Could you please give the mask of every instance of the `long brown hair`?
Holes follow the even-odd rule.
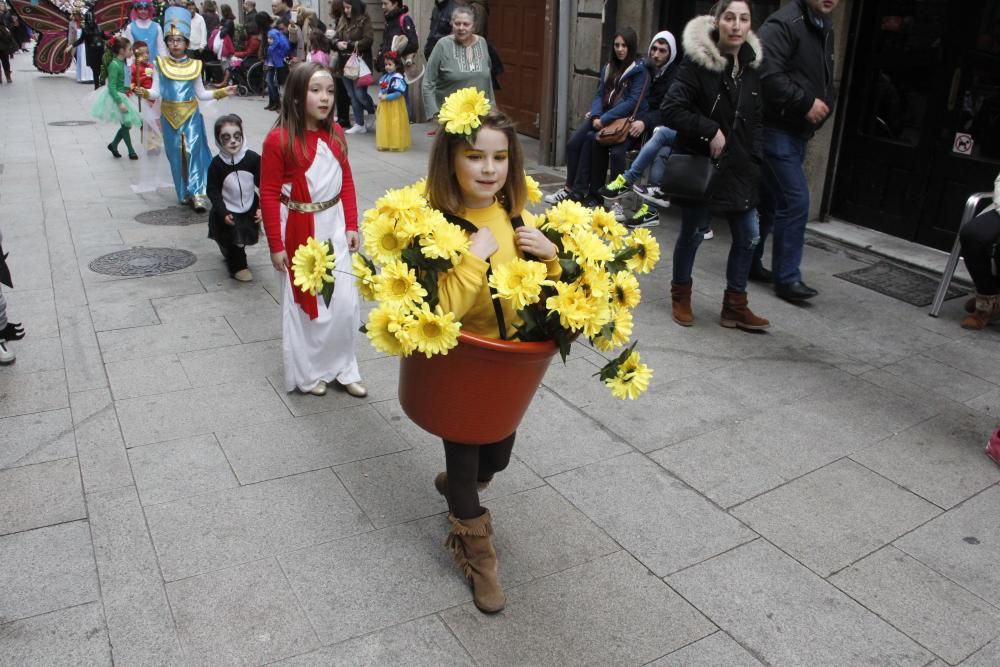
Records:
[[[468,148],[468,143],[464,135],[450,134],[439,128],[429,158],[427,181],[427,197],[432,207],[446,213],[459,215],[464,208],[462,196],[454,168],[454,162],[457,151]],[[509,215],[516,216],[522,211],[527,199],[527,185],[524,175],[524,163],[523,150],[517,136],[515,124],[512,119],[501,111],[494,109],[483,119],[481,128],[488,128],[502,132],[508,138],[508,171],[506,180],[497,197]]]
[[[278,118],[274,127],[285,129],[287,136],[285,154],[286,160],[308,159],[306,147],[306,135],[307,131],[305,113],[306,98],[311,77],[318,72],[324,71],[329,74],[329,69],[321,64],[313,61],[299,64],[291,70],[285,84],[285,89]],[[348,152],[347,144],[334,128],[333,108],[331,112],[319,125],[318,129],[325,130],[340,148],[343,157],[341,161],[346,161]]]

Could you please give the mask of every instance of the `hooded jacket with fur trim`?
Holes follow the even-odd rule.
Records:
[[[755,34],[751,31],[735,59],[719,50],[714,19],[710,16],[700,16],[690,21],[683,32],[684,59],[664,101],[662,109],[665,124],[678,131],[675,152],[709,155],[709,141],[721,130],[726,139],[726,145],[719,159],[720,172],[715,179],[707,202],[712,208],[722,211],[745,211],[757,205],[762,155],[762,103],[759,71],[763,56],[761,45]]]

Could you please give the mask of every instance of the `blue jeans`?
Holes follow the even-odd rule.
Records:
[[[284,68],[269,67],[266,71],[266,83],[268,91],[269,101],[271,105],[278,105],[280,101],[279,82],[280,70]]]
[[[765,128],[760,208],[760,222],[761,240],[754,257],[754,264],[760,266],[764,243],[769,232],[773,234],[772,249],[772,264],[773,280],[776,285],[785,285],[801,281],[800,267],[803,255],[806,225],[809,213],[809,188],[803,167],[806,151],[806,141],[789,133],[771,128]]]
[[[567,144],[566,152],[567,174],[566,188],[580,194],[587,194],[590,188],[591,163],[595,141],[596,132],[593,128],[592,119],[586,118],[583,122],[571,136]]]
[[[755,249],[760,240],[757,210],[753,209],[740,212],[728,212],[724,214],[729,224],[732,238],[726,272],[727,290],[738,292],[746,292],[749,272]],[[682,224],[673,255],[673,281],[678,284],[689,284],[697,250],[710,226],[711,211],[706,206],[689,206],[682,209]]]
[[[366,111],[370,114],[375,114],[375,107],[373,101],[368,92],[367,87],[361,87],[357,85],[355,80],[344,78],[344,84],[351,102],[354,118],[354,125],[364,125],[364,112]]]
[[[639,153],[628,170],[624,174],[629,183],[633,184],[639,181],[644,171],[653,164],[650,173],[650,184],[660,187],[665,167],[666,161],[672,153],[673,145],[677,135],[676,131],[666,126],[660,126],[655,129],[650,137],[643,145]]]

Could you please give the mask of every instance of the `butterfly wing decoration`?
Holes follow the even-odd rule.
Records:
[[[98,25],[107,34],[115,34],[124,28],[129,22],[129,12],[134,0],[98,0],[89,7]]]
[[[65,52],[68,45],[68,31],[69,15],[57,8],[50,0],[8,0],[10,4],[22,21],[39,34],[33,57],[35,67],[43,72],[54,74],[65,72],[72,62],[72,54]]]

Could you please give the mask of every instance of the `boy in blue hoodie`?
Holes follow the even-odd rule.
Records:
[[[290,51],[290,44],[287,38],[287,32],[289,24],[287,19],[279,19],[275,27],[271,28],[267,35],[267,52],[265,60],[266,80],[269,98],[269,102],[265,109],[276,111],[280,109],[280,97],[279,86],[287,74],[287,65],[285,60]]]

